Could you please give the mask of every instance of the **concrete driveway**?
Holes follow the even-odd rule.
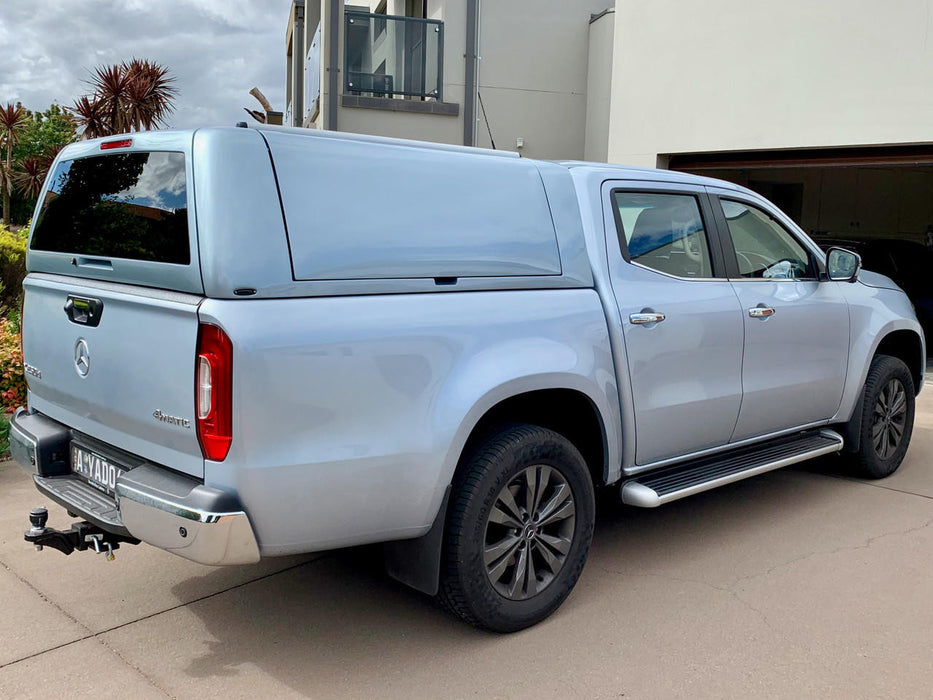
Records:
[[[0,697],[126,697],[501,698],[930,698],[933,677],[933,386],[919,400],[913,444],[898,474],[882,482],[867,483],[832,474],[835,460],[777,472],[652,510],[603,507],[589,561],[575,592],[553,618],[532,629],[506,637],[479,632],[444,615],[430,600],[386,578],[368,549],[264,562],[252,567],[212,570],[144,546],[119,549],[114,563],[92,553],[35,552],[21,539],[29,509],[44,502],[25,473],[13,463],[0,463]],[[53,527],[69,522],[61,509],[48,502]]]

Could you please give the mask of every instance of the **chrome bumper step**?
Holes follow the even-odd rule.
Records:
[[[108,531],[128,537],[130,533],[123,523],[115,500],[89,485],[79,477],[72,475],[49,477],[34,475],[33,478],[39,491],[70,511],[79,512],[81,517]]]
[[[677,465],[627,481],[621,486],[621,497],[624,504],[641,507],[654,507],[698,493],[809,459],[840,451],[843,446],[843,438],[833,430],[823,429],[798,434]]]

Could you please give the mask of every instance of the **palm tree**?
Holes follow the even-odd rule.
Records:
[[[0,188],[2,188],[3,216],[3,223],[8,226],[11,222],[11,196],[13,171],[12,170],[12,152],[18,138],[19,133],[25,125],[27,117],[26,111],[21,104],[14,105],[8,103],[0,109],[0,145],[5,151],[5,157],[0,163]]]
[[[170,76],[166,68],[148,60],[135,59],[128,65],[127,74],[128,78],[126,87],[127,105],[126,115],[134,130],[158,128],[173,110],[173,101],[178,91],[172,86],[174,78]]]
[[[13,175],[13,180],[20,192],[30,199],[37,198],[56,154],[44,156],[23,158],[18,164],[18,169]]]
[[[107,118],[103,102],[92,97],[82,96],[75,102],[75,106],[69,109],[75,114],[77,123],[83,130],[84,138],[90,139],[106,135],[110,133],[107,126]]]
[[[90,81],[93,90],[92,94],[79,98],[71,109],[80,127],[84,128],[84,138],[92,138],[134,131],[140,131],[161,127],[174,108],[173,102],[178,92],[173,85],[175,79],[169,74],[168,69],[152,61],[135,58],[131,61],[96,68]]]

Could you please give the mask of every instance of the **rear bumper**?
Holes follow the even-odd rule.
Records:
[[[249,564],[259,560],[259,548],[248,517],[235,497],[229,493],[208,487],[193,479],[137,459],[116,480],[116,499],[99,491],[70,470],[69,449],[73,434],[69,428],[38,413],[29,413],[20,408],[11,422],[10,449],[14,459],[32,475],[39,490],[69,511],[115,534],[128,535],[188,559],[207,565]]]
[[[197,562],[212,565],[246,564],[260,561],[259,548],[248,518],[232,495],[150,465],[144,465],[125,473],[118,478],[116,489],[119,508],[124,524],[133,536],[148,543]]]

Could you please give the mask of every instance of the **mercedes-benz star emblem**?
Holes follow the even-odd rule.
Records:
[[[87,376],[90,368],[90,361],[88,345],[83,338],[79,338],[75,344],[74,353],[74,361],[76,370],[81,377]]]

